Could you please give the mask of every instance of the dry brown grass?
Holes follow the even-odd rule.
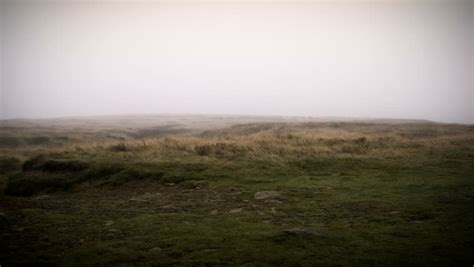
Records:
[[[110,153],[125,154],[148,158],[162,154],[177,153],[213,157],[244,157],[257,158],[273,156],[284,158],[304,156],[317,157],[403,157],[423,154],[428,156],[447,151],[474,150],[474,132],[472,126],[460,125],[425,124],[385,124],[361,123],[273,123],[262,123],[240,124],[225,128],[198,131],[192,134],[172,134],[154,138],[138,138],[130,128],[125,131],[115,130],[114,135],[110,135],[111,129],[107,129],[105,133],[98,128],[83,129],[79,131],[67,128],[50,128],[46,131],[42,128],[16,128],[1,129],[11,137],[27,136],[29,138],[37,136],[46,136],[53,140],[65,136],[67,141],[54,143],[38,144],[25,144],[17,146],[0,145],[0,154],[14,156],[22,160],[40,154],[60,154],[68,152],[102,155],[107,158]]]

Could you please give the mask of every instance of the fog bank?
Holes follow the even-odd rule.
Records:
[[[349,1],[288,3],[241,2],[227,3],[194,2],[182,3],[144,1],[96,2],[38,1],[2,1],[0,26],[1,64],[0,116],[6,118],[148,113],[178,113],[361,117],[426,119],[445,122],[474,123],[473,103],[474,67],[474,7],[471,1],[401,1],[353,2]]]

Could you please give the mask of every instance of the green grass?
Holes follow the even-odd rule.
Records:
[[[0,264],[114,265],[120,264],[147,265],[296,265],[428,265],[432,266],[471,265],[474,261],[474,216],[471,211],[474,206],[474,137],[470,127],[412,125],[392,126],[338,123],[322,127],[291,125],[237,126],[199,136],[149,140],[145,144],[131,140],[121,143],[106,145],[47,152],[24,161],[21,170],[17,167],[3,177],[6,195],[1,196],[1,210],[11,225],[4,229]],[[257,199],[253,196],[260,191],[278,191],[278,196],[266,199]]]

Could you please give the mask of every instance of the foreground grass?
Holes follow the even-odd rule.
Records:
[[[130,263],[203,265],[207,264],[226,265],[469,265],[473,262],[474,219],[471,210],[474,205],[474,136],[471,128],[465,126],[341,124],[319,125],[254,124],[207,132],[200,135],[141,140],[130,140],[103,146],[78,146],[36,155],[25,161],[21,169],[11,160],[3,178],[6,195],[1,196],[2,210],[7,221],[2,229],[3,245],[0,255],[0,264],[52,263],[65,265]],[[272,192],[269,197],[261,198],[256,192]]]

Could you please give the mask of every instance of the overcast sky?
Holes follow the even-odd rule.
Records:
[[[445,122],[474,123],[474,52],[474,1],[336,1],[289,3],[275,3],[254,1],[217,3],[190,1],[177,3],[150,1],[37,1],[4,1],[1,7],[1,73],[0,116],[5,118],[148,113],[179,113],[325,116],[428,119]]]

